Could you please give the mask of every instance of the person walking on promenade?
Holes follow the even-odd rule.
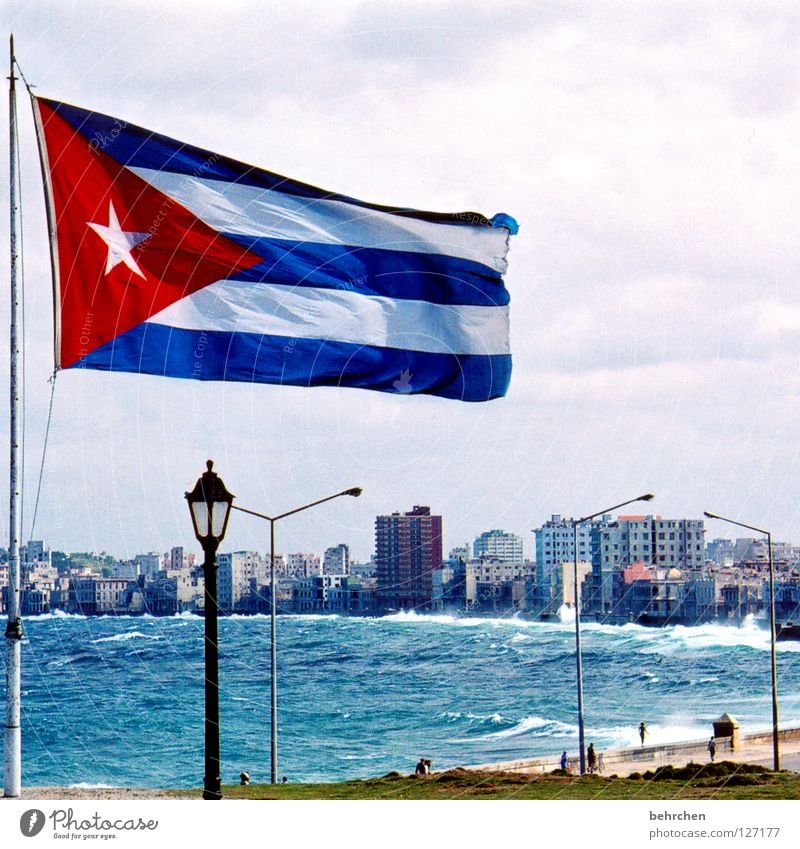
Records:
[[[588,769],[589,773],[592,774],[596,771],[597,763],[596,754],[594,748],[593,743],[590,743],[587,751]]]
[[[568,772],[569,762],[567,752],[563,750],[560,762],[560,767],[563,771]]]
[[[597,770],[601,775],[604,771],[604,756],[602,752],[598,755],[597,766]]]
[[[710,757],[711,762],[714,762],[716,750],[715,737],[712,735],[708,743],[707,747]]]
[[[647,734],[647,729],[646,722],[642,721],[638,729],[642,747],[644,746],[646,734]]]

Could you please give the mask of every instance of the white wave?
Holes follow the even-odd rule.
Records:
[[[221,617],[223,620],[244,621],[249,621],[268,620],[271,618],[269,614],[258,613],[254,614],[239,614],[235,613]]]
[[[489,722],[493,724],[499,724],[506,721],[502,715],[496,712],[489,715],[480,715],[468,712],[464,713],[457,711],[447,711],[437,714],[437,718],[444,718],[452,722],[461,719],[465,719],[470,721],[485,722]]]
[[[530,716],[524,718],[511,728],[502,729],[484,736],[482,739],[499,739],[524,735],[540,737],[559,736],[572,736],[577,734],[577,727],[557,720],[547,719],[536,716]]]
[[[156,635],[148,635],[138,631],[124,633],[95,639],[90,642],[95,643],[126,641],[138,638],[152,640],[162,640],[163,637]]]
[[[559,620],[562,624],[574,624],[575,620],[575,609],[563,603],[559,608],[557,613]]]
[[[463,713],[456,711],[447,711],[438,714],[436,718],[445,718],[451,721],[455,721],[463,717]]]
[[[112,785],[101,783],[91,783],[81,782],[68,785],[68,788],[93,790],[94,789],[119,789],[116,785]]]
[[[401,611],[381,617],[379,621],[394,622],[430,622],[440,624],[452,624],[457,622],[457,617],[450,615],[421,614],[414,611]]]
[[[693,724],[691,720],[687,722],[685,718],[677,717],[674,723],[670,724],[648,723],[645,745],[661,745],[707,739],[710,729],[710,724]],[[633,748],[641,746],[641,742],[638,731],[638,725],[590,728],[586,730],[587,739],[591,737],[608,741],[602,744],[608,748]]]
[[[69,665],[75,661],[88,657],[84,654],[78,654],[74,655],[69,655],[60,659],[54,659],[47,662],[47,668],[58,668]]]
[[[25,617],[25,622],[39,622],[57,619],[76,619],[85,620],[89,618],[85,615],[68,613],[58,609],[57,609],[49,613],[33,615]]]
[[[302,614],[295,614],[296,618],[309,621],[324,620],[337,620],[342,618],[339,614],[333,613],[315,614],[306,613]],[[264,615],[269,618],[268,614]]]

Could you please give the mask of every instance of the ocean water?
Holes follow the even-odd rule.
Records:
[[[294,781],[326,781],[377,776],[393,770],[411,772],[420,756],[430,757],[436,768],[578,751],[573,623],[537,623],[508,618],[486,619],[402,614],[370,619],[329,616],[280,616],[278,622],[279,773]],[[190,615],[161,618],[48,615],[26,619],[23,653],[23,785],[198,786],[203,778],[203,619]],[[710,734],[712,720],[727,711],[739,720],[745,733],[771,728],[769,634],[750,621],[741,627],[711,625],[657,629],[587,624],[582,627],[586,737],[598,750],[638,744],[638,723],[647,721],[651,743],[703,738]],[[232,783],[244,769],[254,781],[269,781],[269,617],[259,616],[220,619],[221,752],[223,781]],[[800,725],[800,643],[777,644],[781,725]]]

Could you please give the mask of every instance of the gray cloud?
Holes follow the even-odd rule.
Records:
[[[106,548],[123,554],[190,541],[182,495],[212,455],[233,492],[256,509],[283,508],[356,483],[366,486],[363,499],[287,526],[285,543],[315,549],[349,538],[361,558],[370,555],[374,513],[425,503],[445,512],[446,547],[498,525],[523,534],[554,512],[584,512],[652,487],[663,515],[699,515],[703,509],[733,510],[773,524],[776,535],[800,540],[794,480],[800,325],[795,181],[800,155],[791,131],[800,123],[797,98],[798,12],[782,4],[651,3],[634,10],[626,3],[380,3],[235,5],[228,9],[129,2],[107,7],[90,2],[17,4],[12,17],[25,74],[48,95],[98,109],[305,180],[372,200],[431,208],[512,212],[523,226],[512,244],[509,275],[515,369],[508,398],[480,406],[362,392],[207,384],[67,371],[58,378],[55,422],[38,531],[57,546]],[[30,117],[22,115],[28,258],[31,485],[47,401],[51,315],[43,210]],[[263,548],[263,529],[240,524],[231,530],[231,545]]]

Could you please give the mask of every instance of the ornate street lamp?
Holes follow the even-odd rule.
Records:
[[[184,494],[188,502],[195,535],[203,548],[204,556],[203,564],[205,605],[205,769],[203,799],[221,799],[219,711],[218,617],[216,552],[225,534],[234,496],[226,488],[223,481],[213,470],[213,461],[208,459],[206,472],[199,478],[192,491]]]

